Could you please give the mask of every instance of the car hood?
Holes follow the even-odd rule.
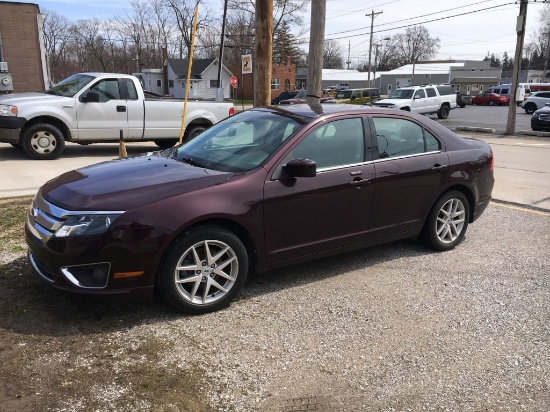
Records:
[[[42,196],[47,200],[57,206],[69,210],[128,210],[167,198],[221,183],[230,179],[235,174],[230,172],[220,172],[193,166],[174,159],[163,157],[157,154],[152,154],[147,156],[109,161],[93,165],[65,173],[47,182],[41,189]]]
[[[38,100],[42,103],[55,102],[62,102],[73,101],[73,98],[69,97],[58,96],[50,94],[42,93],[28,92],[30,93],[19,93],[3,95],[0,95],[0,104],[13,105],[18,106],[27,103],[36,104]]]
[[[386,106],[391,104],[392,105],[397,105],[401,103],[411,102],[410,101],[410,99],[383,99],[372,103],[374,106],[378,105],[382,106],[382,105]]]

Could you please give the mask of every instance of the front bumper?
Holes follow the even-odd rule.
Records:
[[[68,237],[56,238],[53,234],[57,225],[56,220],[59,216],[54,205],[49,204],[38,195],[29,211],[26,222],[25,230],[29,261],[39,279],[55,288],[86,295],[105,296],[129,295],[134,299],[151,299],[153,295],[155,278],[165,243],[169,235],[164,229],[140,226],[111,230],[96,236]],[[137,274],[130,276],[121,276],[125,274]]]
[[[27,120],[24,118],[20,117],[0,116],[0,142],[7,143],[19,143],[19,139],[21,130],[25,124]]]

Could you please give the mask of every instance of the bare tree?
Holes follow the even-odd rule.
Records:
[[[180,59],[185,56],[189,60],[191,47],[194,13],[195,6],[201,3],[201,0],[195,2],[192,0],[167,0],[167,4],[175,15],[176,21],[176,26],[178,30],[178,39],[180,39],[178,54]],[[197,25],[197,36],[199,36],[201,30],[207,27],[212,20],[208,17],[209,11],[203,7],[205,13],[199,14]]]
[[[47,61],[49,66],[51,79],[55,84],[67,75],[62,72],[63,61],[69,39],[68,27],[69,27],[69,20],[64,16],[60,15],[53,11],[47,10],[43,10],[44,18],[43,31],[44,43],[46,51]]]
[[[344,52],[342,47],[337,41],[333,40],[325,40],[323,58],[323,68],[328,69],[343,69],[344,61]]]
[[[400,33],[393,36],[391,40],[391,46],[399,59],[399,65],[411,63],[415,63],[422,60],[429,60],[435,55],[440,46],[440,39],[431,37],[428,30],[423,26],[421,25],[408,28],[407,28],[405,33]]]

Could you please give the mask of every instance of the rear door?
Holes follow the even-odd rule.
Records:
[[[371,123],[375,140],[376,152],[374,156],[375,176],[375,194],[369,230],[369,239],[376,239],[420,229],[427,212],[438,194],[447,174],[449,160],[442,143],[419,124],[407,118],[380,115],[371,117]]]
[[[374,191],[372,183],[374,176],[370,136],[365,136],[364,119],[359,116],[324,123],[310,131],[298,142],[288,149],[286,155],[265,185],[264,218],[266,253],[266,258],[269,263],[292,259],[315,253],[366,241]],[[291,179],[283,177],[282,166],[294,158],[305,158],[316,161],[318,174],[314,177]]]
[[[128,123],[128,138],[133,139],[140,139],[143,137],[144,129],[145,113],[144,100],[140,99],[134,81],[128,78],[121,79],[123,96],[125,100]]]

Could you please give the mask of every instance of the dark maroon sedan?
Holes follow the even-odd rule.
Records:
[[[197,314],[225,306],[239,293],[249,272],[260,271],[417,235],[422,242],[438,251],[453,249],[463,238],[468,226],[478,218],[489,203],[494,182],[492,149],[484,142],[460,137],[432,120],[409,112],[344,105],[296,105],[285,108],[275,107],[252,109],[224,120],[181,146],[135,158],[110,161],[68,172],[45,184],[38,192],[29,212],[26,231],[30,262],[41,279],[57,288],[85,294],[133,294],[151,297],[155,286],[176,309]]]

